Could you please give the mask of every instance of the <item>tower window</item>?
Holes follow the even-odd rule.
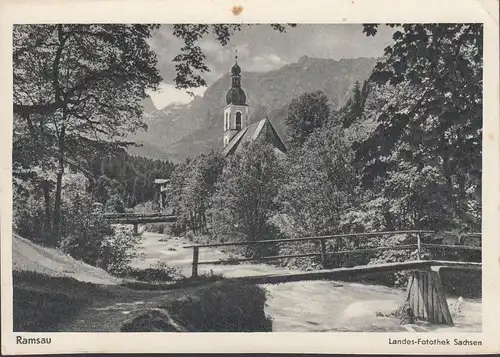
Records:
[[[242,116],[241,112],[236,112],[236,130],[241,130],[242,122]]]

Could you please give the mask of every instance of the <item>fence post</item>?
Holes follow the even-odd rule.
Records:
[[[321,256],[321,263],[323,266],[323,268],[325,268],[326,258],[326,243],[324,239],[320,239],[320,246],[321,252],[320,250]]]
[[[198,263],[199,251],[199,247],[195,246],[193,248],[193,253],[192,272],[192,277],[194,278],[198,276]]]
[[[417,234],[417,256],[418,260],[421,260],[421,234],[419,231]]]

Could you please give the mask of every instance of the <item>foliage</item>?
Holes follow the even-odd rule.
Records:
[[[481,25],[432,25],[399,25],[394,36],[394,43],[386,48],[386,55],[377,65],[371,78],[361,86],[357,82],[346,105],[305,139],[303,145],[290,151],[287,160],[287,173],[284,185],[280,188],[281,213],[288,224],[279,224],[281,232],[289,236],[307,236],[323,234],[406,229],[448,230],[457,228],[479,231],[481,226],[480,202],[481,158],[481,94],[482,55]],[[338,255],[328,264],[342,266],[414,259],[417,253],[403,250],[388,250],[378,253],[347,255]],[[350,250],[355,248],[414,243],[414,237],[401,236],[386,238],[373,238],[365,240],[333,240],[327,243],[327,250]],[[475,255],[433,250],[424,254],[423,259],[477,259]],[[318,252],[317,245],[293,243],[281,248],[284,253]],[[368,33],[377,27],[371,25],[364,28]],[[400,282],[407,278],[401,275]]]
[[[174,165],[170,162],[129,155],[123,151],[114,155],[97,155],[93,161],[90,170],[94,178],[95,186],[93,189],[97,201],[105,204],[110,197],[117,194],[123,202],[124,206],[128,208],[151,201],[158,202],[157,189],[153,181],[158,178],[169,178],[174,169]],[[158,210],[157,203],[154,210]]]
[[[177,230],[182,227],[191,230],[195,233],[205,233],[209,228],[209,220],[207,216],[211,206],[211,198],[215,191],[215,184],[222,172],[223,165],[225,160],[221,154],[215,151],[206,154],[202,154],[194,159],[185,164],[178,166],[172,176],[172,191],[170,200],[173,201],[175,211],[179,217],[173,230]]]
[[[280,198],[283,208],[282,212],[292,217],[296,230],[296,234],[303,235],[330,234],[343,232],[350,228],[345,225],[345,216],[353,206],[355,201],[355,190],[357,182],[356,173],[351,163],[353,157],[353,153],[348,144],[342,130],[335,125],[323,127],[314,132],[301,148],[292,153],[287,159],[287,180],[280,190]]]
[[[392,222],[396,226],[410,225],[438,229],[466,226],[472,229],[480,229],[481,155],[482,115],[482,24],[434,24],[426,25],[400,25],[394,35],[394,43],[385,49],[386,55],[377,65],[371,79],[373,83],[398,88],[398,96],[385,99],[379,113],[369,113],[377,123],[374,131],[357,145],[357,159],[365,164],[362,173],[365,187],[381,193],[396,204],[388,209],[393,212],[393,216],[407,217],[406,221]],[[371,34],[376,27],[368,25],[364,30]]]
[[[314,130],[321,127],[328,119],[330,114],[330,110],[327,97],[322,91],[311,93],[306,93],[297,98],[293,99],[288,108],[288,115],[285,122],[287,126],[286,130],[289,143],[293,146],[301,146],[306,140],[308,136],[312,134]]]
[[[130,227],[118,226],[111,227],[104,220],[100,214],[96,214],[91,194],[86,191],[87,181],[81,174],[65,176],[63,189],[65,193],[64,198],[65,215],[63,216],[62,227],[63,238],[60,243],[60,248],[75,258],[113,273],[117,273],[126,267],[132,258],[136,256],[135,246],[141,237],[135,237]]]
[[[274,228],[270,222],[270,218],[275,214],[278,208],[277,196],[282,176],[281,166],[272,147],[266,143],[257,141],[245,147],[242,153],[231,156],[228,161],[221,176],[216,185],[217,190],[213,198],[211,212],[213,220],[213,233],[218,239],[234,241],[251,241],[273,239],[276,233]]]
[[[89,153],[101,150],[112,150],[128,144],[122,139],[130,133],[144,127],[142,120],[142,103],[148,89],[156,89],[161,79],[156,68],[156,56],[147,43],[153,27],[146,25],[117,25],[57,24],[53,25],[16,25],[13,30],[14,94],[14,118],[22,123],[15,125],[22,137],[32,138],[33,142],[43,144],[42,157],[36,156],[37,161],[57,162],[52,215],[52,230],[57,242],[62,236],[62,180],[67,163],[79,167],[89,159]],[[24,166],[29,169],[36,163],[25,157],[13,156],[19,160],[14,167]],[[22,150],[17,154],[29,153]]]
[[[37,243],[42,244],[51,240],[52,229],[48,224],[52,215],[46,211],[44,200],[43,188],[36,184],[26,182],[13,187],[13,229],[20,235]]]
[[[358,121],[362,118],[364,108],[369,86],[368,85],[368,81],[364,83],[362,88],[360,89],[359,82],[356,81],[350,97],[349,99],[342,109],[342,120],[344,128],[348,128],[354,123]]]
[[[130,268],[123,271],[122,276],[135,279],[142,282],[164,282],[177,280],[183,277],[179,268],[170,266],[164,262],[158,262],[145,269],[134,269]]]

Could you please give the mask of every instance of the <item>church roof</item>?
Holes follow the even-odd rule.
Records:
[[[279,152],[283,154],[287,151],[285,146],[279,135],[270,121],[266,118],[261,120],[242,129],[231,139],[222,152],[224,156],[228,156],[232,154],[241,152],[246,143],[249,143],[256,140],[264,140],[269,143]]]

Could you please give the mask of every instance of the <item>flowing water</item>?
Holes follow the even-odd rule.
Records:
[[[303,281],[273,285],[264,285],[269,294],[267,302],[267,313],[273,318],[273,331],[291,332],[348,331],[406,331],[397,318],[381,317],[376,314],[388,315],[399,307],[405,300],[405,290],[381,286],[347,282],[319,281]],[[134,261],[132,267],[146,268],[160,261],[179,268],[182,275],[189,276],[191,272],[192,250],[182,248],[191,243],[181,238],[145,232],[142,247],[143,257]],[[462,303],[462,315],[454,317],[455,326],[447,327],[428,324],[413,327],[417,330],[426,331],[430,330],[439,331],[481,332],[481,299],[464,299]],[[212,272],[231,277],[289,272],[289,269],[260,264],[242,264],[238,265],[199,265],[200,274]],[[227,255],[219,249],[200,249],[200,261],[209,260],[228,259]],[[456,304],[456,298],[448,298],[449,307]]]

